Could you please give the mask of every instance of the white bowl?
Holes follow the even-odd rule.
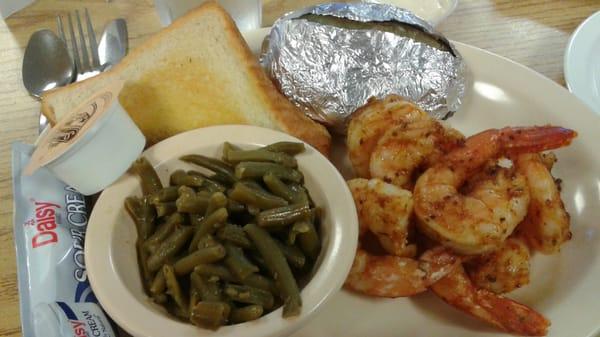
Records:
[[[128,196],[141,194],[138,179],[126,174],[102,193],[95,206],[88,225],[85,255],[88,276],[96,296],[107,313],[123,328],[132,335],[141,337],[192,336],[281,336],[289,334],[301,327],[330,296],[340,289],[352,264],[357,244],[358,232],[358,222],[354,202],[345,181],[334,166],[315,149],[307,145],[307,151],[297,156],[300,169],[305,177],[305,184],[316,204],[324,210],[321,228],[322,248],[312,280],[301,290],[303,305],[301,315],[284,320],[281,308],[255,321],[237,325],[223,327],[214,332],[172,319],[161,306],[152,302],[142,288],[135,251],[136,229],[123,207],[124,199]],[[288,135],[268,129],[250,126],[227,125],[199,129],[176,135],[148,149],[143,154],[155,167],[164,184],[171,172],[176,169],[192,169],[192,165],[178,161],[179,157],[186,154],[197,153],[215,157],[220,156],[223,142],[227,141],[243,147],[261,146],[280,141],[300,141]]]

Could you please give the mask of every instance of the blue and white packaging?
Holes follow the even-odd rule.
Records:
[[[58,180],[45,168],[40,169],[30,176],[22,175],[23,169],[29,161],[34,147],[23,143],[13,143],[12,164],[14,204],[14,238],[17,254],[17,262],[22,334],[26,337],[115,337],[111,324],[98,304],[88,281],[85,265],[83,248],[88,218],[85,199],[80,193]]]

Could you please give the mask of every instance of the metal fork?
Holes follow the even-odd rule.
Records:
[[[70,40],[70,50],[78,74],[76,80],[79,81],[93,76],[101,72],[101,67],[99,62],[98,47],[94,30],[87,8],[85,8],[85,17],[87,32],[87,43],[79,11],[75,10],[74,16],[76,21],[79,40],[79,46],[76,37],[75,30],[71,13],[67,14],[68,27]],[[67,43],[62,17],[59,15],[57,18],[57,24],[60,37]]]
[[[102,71],[99,61],[98,50],[98,46],[89,13],[87,8],[85,8],[85,16],[88,35],[88,44],[86,45],[85,37],[81,21],[81,18],[78,10],[75,11],[75,14],[79,36],[80,46],[78,46],[75,34],[71,13],[68,13],[68,18],[70,41],[71,42],[69,50],[71,56],[75,64],[77,75],[74,80],[77,82],[96,75]],[[61,39],[68,45],[61,16],[57,14],[57,28]],[[42,133],[48,124],[46,117],[40,113],[39,126],[39,133]],[[91,55],[91,64],[90,61],[90,53]],[[88,52],[89,45],[89,54]]]

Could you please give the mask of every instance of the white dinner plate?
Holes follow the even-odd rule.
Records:
[[[575,31],[570,38],[565,52],[564,63],[564,67],[565,79],[569,90],[591,107],[596,113],[600,114],[600,11],[598,11],[583,22]]]
[[[534,308],[551,320],[548,336],[591,337],[600,333],[600,263],[598,256],[600,245],[600,120],[589,108],[564,88],[530,69],[502,57],[474,47],[455,42],[456,47],[464,57],[472,72],[473,83],[462,107],[449,121],[450,125],[469,135],[485,129],[513,126],[552,124],[574,129],[580,134],[570,147],[556,151],[559,160],[552,172],[563,181],[562,197],[572,217],[572,240],[564,245],[560,254],[549,256],[537,254],[532,258],[531,283],[523,288],[510,293],[509,297]],[[507,336],[451,307],[430,293],[409,298],[389,299],[370,298],[343,291],[334,297],[310,324],[293,337],[330,337],[334,336],[355,337],[399,337]],[[257,52],[268,29],[246,33],[246,39],[253,50]],[[336,165],[343,165],[344,153],[334,153],[332,157]]]

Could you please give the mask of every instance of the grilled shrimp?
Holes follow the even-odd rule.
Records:
[[[533,153],[568,145],[576,135],[574,131],[558,127],[545,126],[537,127],[492,129],[469,137],[462,146],[450,152],[418,178],[414,191],[414,206],[420,228],[425,234],[460,253],[467,254],[481,254],[496,250],[526,216],[529,199],[528,189],[524,177],[518,174],[509,174],[505,171],[500,171],[489,179],[481,181],[464,194],[460,190],[468,179],[480,170],[486,163],[503,155],[523,153]]]
[[[460,258],[450,252],[446,248],[439,246],[424,253],[418,260],[410,258],[388,255],[379,256],[370,254],[360,247],[357,251],[352,267],[344,285],[350,289],[370,296],[387,297],[408,297],[426,291],[430,286],[460,266]]]
[[[348,185],[353,195],[358,212],[360,227],[359,231],[361,235],[370,230],[377,238],[382,247],[390,254],[398,256],[413,257],[416,253],[416,246],[408,243],[409,228],[410,218],[413,211],[413,204],[412,193],[377,179],[370,180],[359,178],[348,181]]]
[[[554,253],[559,251],[562,244],[571,238],[570,225],[570,217],[560,196],[560,190],[550,172],[547,163],[546,159],[545,163],[539,154],[523,154],[516,157],[516,169],[526,176],[531,197],[528,213],[525,219],[518,229],[532,248],[546,254]]]
[[[430,117],[425,112],[413,104],[396,95],[390,95],[385,98],[380,100],[371,99],[367,104],[356,111],[350,121],[348,128],[346,142],[348,149],[349,157],[355,172],[358,177],[369,178],[369,166],[371,155],[379,140],[386,131],[391,127],[396,126],[400,126]]]
[[[462,267],[462,265],[452,270],[449,274],[431,286],[430,289],[447,303],[481,320],[510,333],[531,336],[545,336],[550,323],[547,319],[533,309],[529,307],[484,289],[479,289],[474,286]]]
[[[346,281],[346,287],[355,291],[374,296],[391,297],[410,296],[425,291],[429,285],[435,282],[448,273],[460,263],[459,259],[442,247],[432,249],[423,254],[419,260],[412,259],[416,251],[415,246],[408,244],[408,226],[412,211],[412,193],[377,179],[368,180],[359,178],[348,182],[354,197],[358,213],[360,227],[359,231],[361,241],[368,232],[375,233],[382,247],[392,255],[374,255],[366,251],[360,241],[351,270]]]
[[[530,254],[529,249],[524,240],[518,237],[509,237],[498,250],[489,254],[477,257],[464,265],[471,280],[477,287],[489,290],[497,294],[506,293],[523,286],[529,283],[530,259]]]
[[[369,168],[371,177],[380,178],[389,183],[409,189],[413,189],[415,173],[419,173],[439,160],[443,155],[459,145],[464,141],[464,136],[459,132],[453,129],[445,127],[434,119],[428,117],[421,120],[390,128],[379,140],[371,155]]]

